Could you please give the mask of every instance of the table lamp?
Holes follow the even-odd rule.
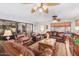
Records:
[[[9,40],[11,35],[12,35],[12,34],[11,30],[5,30],[4,33],[3,37],[4,36],[6,36],[6,39]]]

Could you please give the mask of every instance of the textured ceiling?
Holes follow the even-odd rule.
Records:
[[[69,21],[70,19],[70,21],[74,18],[78,18],[79,12],[79,4],[77,3],[69,3],[71,4],[67,3],[61,3],[60,5],[54,6],[50,6],[49,9],[49,13],[48,14],[41,12],[39,12],[39,10],[32,14],[31,11],[32,7],[36,4],[22,4],[16,3],[18,4],[12,3],[0,3],[0,18],[3,19],[11,20],[23,22],[34,23],[43,23],[44,21],[44,23],[48,22],[52,22],[51,21],[53,15],[58,15],[58,17],[62,19],[64,21]]]

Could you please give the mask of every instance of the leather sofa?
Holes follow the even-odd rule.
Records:
[[[34,55],[33,51],[26,47],[24,47],[24,46],[13,41],[4,41],[6,42],[2,42],[0,45],[1,46],[2,46],[5,52],[4,52],[0,52],[3,53],[4,56],[6,55],[4,53],[7,53],[7,55],[12,56],[21,56],[19,55],[24,56],[34,56]],[[1,48],[0,50],[1,51]]]

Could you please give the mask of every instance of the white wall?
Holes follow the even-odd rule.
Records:
[[[45,31],[52,29],[50,27],[51,19],[52,21],[52,16],[56,14],[57,15],[59,15],[57,16],[63,20],[61,21],[72,21],[72,25],[71,28],[73,32],[74,30],[74,24],[71,18],[75,17],[75,16],[79,15],[79,3],[70,3],[72,4],[69,3],[65,4],[65,3],[55,6],[53,6],[49,7],[49,12],[50,13],[46,14],[42,12],[42,13],[38,11],[34,12],[36,13],[31,13],[31,10],[34,5],[37,5],[35,4],[20,4],[10,3],[12,4],[7,3],[3,3],[1,4],[0,2],[0,17],[1,19],[5,19],[15,21],[24,22],[29,23],[33,23],[34,24],[33,28],[34,26],[33,31],[36,32],[40,32],[40,26],[44,26],[42,25],[46,26],[44,25],[49,25],[49,29],[48,29]]]
[[[34,32],[40,32],[40,28],[41,26],[45,26],[48,25],[48,29],[45,29],[45,32],[48,31],[54,30],[59,31],[61,32],[62,30],[62,32],[71,30],[71,32],[75,32],[76,31],[75,28],[75,22],[76,19],[74,20],[69,21],[71,20],[65,20],[71,22],[71,27],[70,28],[66,28],[66,29],[62,27],[63,28],[51,28],[50,25],[52,23],[43,24],[45,23],[41,23],[35,24],[37,25],[33,28]],[[64,22],[64,21],[63,20],[63,22]]]

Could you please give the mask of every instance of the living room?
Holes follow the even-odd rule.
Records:
[[[79,3],[0,3],[0,56],[8,56],[6,55],[11,56],[79,56],[79,49],[78,51],[79,45],[78,45],[79,43],[79,19],[78,15],[79,15],[78,11],[79,7],[78,8],[79,4]]]

